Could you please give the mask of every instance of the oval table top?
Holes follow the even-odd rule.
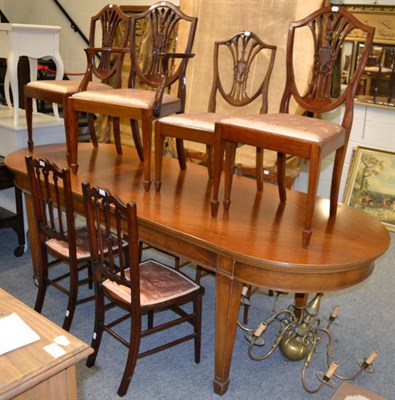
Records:
[[[132,200],[137,203],[140,231],[144,240],[182,256],[186,256],[205,267],[237,278],[247,283],[255,284],[271,289],[301,293],[334,290],[353,285],[367,278],[373,271],[374,261],[388,249],[390,236],[383,224],[368,213],[339,203],[336,220],[329,220],[329,199],[317,199],[313,225],[313,235],[308,249],[303,248],[301,244],[306,198],[306,194],[291,190],[287,191],[287,204],[280,204],[276,185],[265,183],[263,192],[257,192],[255,180],[235,175],[232,193],[232,202],[228,213],[224,213],[221,205],[217,218],[212,217],[210,213],[211,187],[206,168],[190,163],[185,171],[180,171],[177,160],[164,157],[162,175],[162,190],[157,194],[152,186],[150,193],[143,190],[143,164],[139,162],[134,148],[123,146],[123,155],[117,155],[114,144],[102,144],[96,149],[89,143],[79,143],[79,171],[72,178],[75,206],[79,212],[83,212],[81,183],[88,181],[93,185],[102,185],[126,202]],[[16,184],[24,190],[28,188],[24,158],[28,153],[26,148],[7,155],[4,163],[16,174]],[[65,144],[36,146],[32,157],[46,157],[60,167],[67,167]],[[220,257],[232,260],[232,265],[218,266]]]

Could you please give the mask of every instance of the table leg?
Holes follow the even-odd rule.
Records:
[[[215,378],[213,384],[215,392],[220,395],[224,394],[227,390],[229,385],[229,376],[237,323],[242,287],[242,283],[227,276],[217,273],[216,276],[216,315],[215,338]]]

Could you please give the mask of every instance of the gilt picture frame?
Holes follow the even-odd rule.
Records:
[[[353,150],[353,154],[346,186],[343,202],[348,205],[360,209],[369,213],[378,218],[390,231],[395,231],[395,153],[393,152],[362,147],[358,147]]]

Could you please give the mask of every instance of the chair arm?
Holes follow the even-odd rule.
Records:
[[[159,117],[161,112],[161,108],[164,91],[167,85],[168,75],[168,63],[169,59],[173,58],[177,58],[188,59],[192,58],[196,55],[192,53],[160,53],[159,55],[162,59],[162,63],[163,71],[160,84],[157,89],[153,106],[153,114],[155,117]]]

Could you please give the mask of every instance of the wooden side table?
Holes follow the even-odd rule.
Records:
[[[18,300],[4,290],[0,288],[0,318],[15,313],[41,338],[37,341],[8,352],[0,356],[0,362],[2,371],[0,375],[0,399],[4,400],[13,399],[23,400],[60,399],[77,400],[77,392],[75,364],[93,352],[92,348],[60,327]],[[50,353],[43,348],[49,345],[56,345],[54,339],[60,336],[63,340],[63,344],[58,346],[63,350],[63,354]]]
[[[14,255],[17,257],[21,256],[24,252],[25,243],[24,222],[23,217],[22,194],[21,190],[15,186],[16,213],[12,213],[12,212],[0,206],[0,228],[6,228],[11,227],[17,233],[19,245],[14,249]],[[0,190],[14,187],[14,177],[12,173],[8,170],[4,163],[4,157],[0,155]]]

